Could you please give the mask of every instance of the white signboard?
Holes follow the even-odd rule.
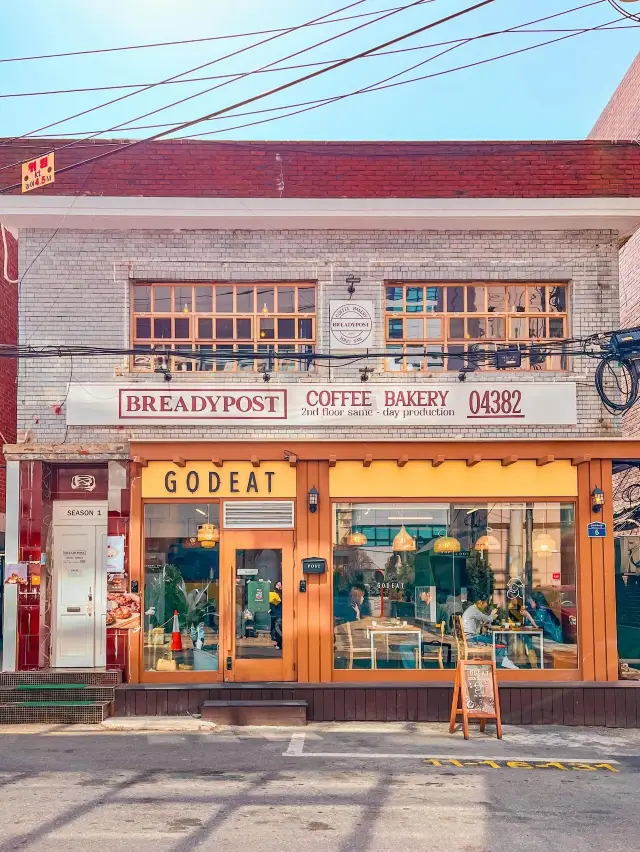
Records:
[[[350,300],[342,301],[330,300],[330,344],[331,350],[350,350],[371,348],[373,344],[374,306],[373,301],[356,301]]]
[[[106,538],[106,569],[107,573],[124,573],[124,558],[125,536],[119,535],[113,535]]]
[[[448,425],[529,425],[536,424],[571,425],[577,423],[576,384],[568,382],[536,382],[521,383],[492,382],[388,384],[369,383],[365,385],[315,384],[208,386],[204,385],[178,386],[139,384],[122,388],[115,385],[71,385],[67,400],[67,419],[70,426],[140,424],[225,425],[317,426],[351,425],[392,425],[439,428]]]

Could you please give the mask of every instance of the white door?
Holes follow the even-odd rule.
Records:
[[[56,617],[54,623],[52,666],[64,668],[84,668],[103,667],[106,662],[106,598],[105,545],[107,508],[96,504],[89,506],[77,503],[54,506],[54,557],[53,564]]]

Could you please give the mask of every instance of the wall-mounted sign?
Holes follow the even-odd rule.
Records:
[[[298,377],[296,382],[272,387],[242,386],[213,387],[194,385],[188,387],[140,384],[123,388],[112,385],[70,385],[67,401],[67,421],[70,426],[144,424],[287,426],[356,426],[379,425],[441,429],[448,425],[480,426],[494,424],[520,426],[537,424],[571,425],[577,423],[576,384],[572,382],[513,382],[475,381],[448,383],[425,381],[413,384],[379,384],[372,381],[366,385],[303,384]]]
[[[28,568],[27,563],[12,563],[6,562],[4,565],[4,584],[24,586],[27,586]]]
[[[187,462],[181,467],[171,462],[151,461],[142,470],[142,496],[146,498],[171,497],[227,498],[235,496],[265,498],[296,497],[296,470],[286,462],[265,462],[259,467],[253,467],[250,462],[226,462],[220,468],[207,461]]]
[[[357,301],[353,300],[339,301],[332,300],[329,304],[330,310],[330,346],[332,350],[348,350],[372,348],[373,344],[374,318],[374,301]]]
[[[53,501],[53,520],[54,524],[74,525],[106,525],[108,513],[106,502],[92,504],[80,501],[74,502]]]
[[[125,536],[119,535],[106,537],[106,569],[107,573],[115,573],[119,574],[124,573],[125,568],[124,563]]]
[[[51,184],[55,181],[55,152],[50,153],[22,163],[22,193],[27,192],[40,187]]]
[[[71,477],[70,484],[71,489],[75,491],[77,490],[91,492],[95,490],[96,486],[96,479],[93,475],[87,474],[76,474]]]
[[[595,538],[606,537],[607,533],[607,528],[605,523],[601,522],[591,522],[587,524],[587,532],[589,538]]]
[[[304,574],[323,574],[326,572],[327,564],[326,559],[317,557],[310,557],[302,560],[302,569]]]

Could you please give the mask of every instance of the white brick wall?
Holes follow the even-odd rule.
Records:
[[[20,340],[22,344],[80,344],[122,347],[129,345],[129,280],[317,280],[319,295],[319,348],[328,351],[328,300],[346,296],[345,278],[349,273],[362,277],[355,296],[373,299],[378,306],[375,346],[383,350],[383,282],[388,279],[423,280],[568,280],[571,286],[571,336],[580,337],[619,326],[617,233],[606,231],[527,232],[301,231],[255,230],[183,231],[73,231],[25,230],[20,233],[20,270],[25,270],[50,238],[50,243],[32,266],[22,285],[20,299]],[[18,399],[19,428],[32,431],[34,441],[75,443],[140,439],[260,439],[267,438],[332,439],[537,438],[620,435],[620,423],[603,410],[593,384],[593,361],[575,358],[572,373],[501,372],[500,381],[577,381],[579,421],[577,427],[448,427],[364,428],[355,435],[353,429],[284,427],[276,428],[173,426],[67,428],[64,413],[56,415],[53,409],[65,400],[67,381],[127,383],[134,377],[116,377],[114,370],[126,362],[121,357],[21,360]],[[358,380],[358,364],[348,367],[322,367],[308,381]],[[256,380],[253,376],[210,374],[180,374],[180,382],[232,383]],[[387,375],[379,363],[373,381],[431,381],[427,377]],[[470,376],[469,383],[494,379],[496,374]],[[432,381],[457,381],[455,375],[437,375]],[[294,375],[276,381],[301,381]]]

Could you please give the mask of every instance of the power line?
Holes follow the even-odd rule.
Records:
[[[565,36],[528,46],[520,49],[451,68],[431,74],[389,85],[384,85],[385,81],[379,81],[361,89],[335,96],[303,102],[238,113],[234,113],[234,117],[258,115],[270,112],[277,112],[287,109],[293,109],[294,111],[267,119],[249,122],[220,129],[176,138],[183,139],[193,139],[262,124],[299,114],[352,96],[378,91],[398,85],[402,85],[451,73],[495,61],[555,43],[571,37],[606,28],[610,24],[606,23],[596,27],[572,30]],[[462,46],[466,43],[455,40],[454,47],[404,70],[393,76],[399,76],[419,66],[438,58],[458,46]],[[286,149],[286,142],[284,149],[280,143],[278,150],[283,151],[289,150],[295,153],[305,153],[304,149],[297,145],[295,149]],[[255,143],[244,143],[235,141],[227,143],[238,147],[250,147],[255,148]],[[381,158],[396,158],[399,154],[380,154],[373,152],[369,156]],[[314,151],[306,153],[324,153],[333,156],[333,151]],[[346,152],[345,156],[360,156],[362,155]],[[514,29],[502,31],[498,34],[512,32]],[[123,143],[114,142],[109,144],[114,145]],[[299,107],[310,109],[294,109]],[[470,40],[478,37],[470,37]],[[443,44],[451,44],[450,41]],[[409,147],[412,143],[406,143]]]
[[[6,145],[17,140],[56,126],[73,119],[145,92],[159,85],[197,71],[268,43],[281,37],[309,26],[313,23],[331,16],[347,9],[360,5],[368,0],[354,0],[354,2],[300,25],[282,31],[277,34],[261,40],[193,68],[170,77],[139,90],[125,94],[99,105],[87,109],[61,120],[54,122],[0,143]],[[422,2],[433,2],[433,0],[422,0]]]
[[[479,40],[498,35],[509,34],[517,35],[585,32],[583,28],[545,28],[531,29],[521,28],[488,32],[469,37],[463,37],[446,41],[375,53],[364,58],[374,58],[411,52]],[[320,61],[288,65],[251,71],[239,72],[167,81],[155,84],[159,86],[170,85],[178,85],[236,78],[239,74],[244,75],[263,74],[314,67],[326,66],[338,60],[332,59]],[[0,99],[11,99],[129,89],[136,89],[154,84],[138,82],[134,83],[23,92],[0,93]],[[616,30],[638,28],[633,24],[602,27],[602,32],[615,32]],[[168,126],[173,123],[144,125],[128,128],[129,130],[146,129]],[[73,136],[107,132],[109,131],[74,131]]]
[[[203,43],[215,41],[287,32],[289,28],[277,28],[257,31],[171,41],[104,48],[89,49],[85,50],[19,57],[0,58],[0,63],[20,62],[106,53],[191,44]],[[347,21],[365,17],[369,17],[386,12],[399,10],[403,7],[392,7],[349,16],[345,16],[327,21],[323,20],[317,20],[305,26],[318,26]],[[606,0],[597,0],[589,5],[595,5]]]
[[[593,5],[597,5],[606,0],[596,0],[598,1],[585,4],[557,13],[540,18],[533,21],[518,25],[505,30],[494,31],[472,36],[462,39],[458,39],[426,45],[416,46],[397,50],[376,52],[369,54],[366,58],[374,56],[385,55],[407,52],[429,48],[450,45],[465,44],[471,41],[499,35],[520,32],[556,32],[550,29],[529,30],[523,29],[529,26],[540,23],[578,11]],[[271,111],[276,111],[293,107],[309,105],[315,103],[321,104],[331,102],[332,98],[326,98],[294,104],[243,113],[236,113],[237,116],[258,114]],[[87,141],[110,131],[104,130],[102,131],[86,131],[82,133],[89,138],[82,140],[76,140],[67,145],[52,149],[55,151],[61,150],[66,147],[81,145],[82,141]],[[139,125],[126,129],[133,130],[152,129],[168,127],[172,127],[174,123],[159,123],[161,124]],[[306,67],[310,67],[328,64],[324,62],[322,63],[311,63],[289,66],[289,68]],[[583,29],[571,29],[569,30],[559,30],[559,32],[567,32],[572,35],[579,34],[589,30]],[[19,165],[20,161],[1,167],[0,172]],[[116,127],[123,127],[141,119],[141,117],[124,122]],[[611,23],[616,21],[601,25],[593,29],[599,29],[603,31],[611,27]],[[285,70],[286,67],[275,69],[271,69],[267,67],[266,69],[259,69],[253,72],[247,73],[262,73],[262,70]],[[209,133],[195,134],[191,139],[197,136],[212,135],[220,131],[213,131]],[[181,101],[179,101],[154,111],[157,112],[175,105]],[[114,142],[105,143],[110,145],[123,144],[127,144],[114,140]],[[239,127],[250,126],[256,122],[246,125],[240,125]],[[24,144],[32,144],[30,141],[26,140]],[[335,62],[341,60],[331,60],[328,62]],[[232,75],[220,75],[223,77]],[[227,128],[230,129],[239,129],[237,128]],[[148,116],[153,113],[147,113]],[[346,96],[350,96],[348,92]]]
[[[126,127],[129,124],[133,121],[142,119],[206,94],[230,84],[260,71],[271,67],[289,59],[304,53],[371,25],[398,13],[396,10],[382,15],[357,26],[309,46],[296,51],[278,60],[274,60],[258,69],[248,72],[238,73],[236,77],[175,101],[169,104],[155,109],[141,115],[136,118],[121,123],[111,127],[104,131],[93,134],[96,136]],[[435,0],[412,0],[414,1],[403,7],[400,7],[400,12],[427,3],[435,2]],[[53,152],[57,152],[74,146],[78,144],[78,140],[69,142],[54,149]],[[130,93],[119,98],[113,99],[110,103],[114,103],[118,101],[146,91],[146,89],[141,89],[136,92]],[[244,48],[242,49],[205,65],[210,65],[221,60],[237,54],[251,48]],[[12,164],[2,167],[0,171],[19,165],[19,161]],[[280,36],[275,36],[257,43],[259,45],[273,40]],[[172,80],[178,77],[191,72],[190,70],[174,76]],[[367,1],[365,0],[357,0],[352,6]],[[156,82],[147,88],[151,88],[161,84]],[[95,107],[84,112],[88,112],[101,107]],[[55,125],[47,125],[50,127]],[[206,66],[202,65],[201,68]]]
[[[305,107],[278,116],[191,135],[175,137],[175,139],[193,139],[271,122],[296,115],[337,102],[350,97],[362,94],[369,94],[387,89],[449,74],[457,71],[464,70],[523,53],[580,35],[598,30],[608,25],[604,24],[599,26],[576,31],[561,37],[532,45],[495,56],[429,74],[416,77],[394,83],[387,82],[429,62],[463,45],[458,45],[440,53],[383,80],[357,90],[328,98],[273,108],[256,112],[262,112],[285,109],[292,107]]]
[[[101,153],[81,161],[69,165],[57,170],[57,174],[61,174],[71,170],[135,146],[159,139],[222,114],[229,112],[239,107],[244,106],[322,75],[359,59],[373,52],[395,44],[447,22],[451,21],[478,9],[492,4],[496,0],[482,0],[472,6],[434,21],[347,58],[339,61],[328,67],[311,72],[304,76],[280,85],[260,94],[252,96],[232,105],[181,124],[169,130],[162,131],[147,138],[133,141],[118,149]],[[2,188],[1,194],[21,187],[21,183]]]

